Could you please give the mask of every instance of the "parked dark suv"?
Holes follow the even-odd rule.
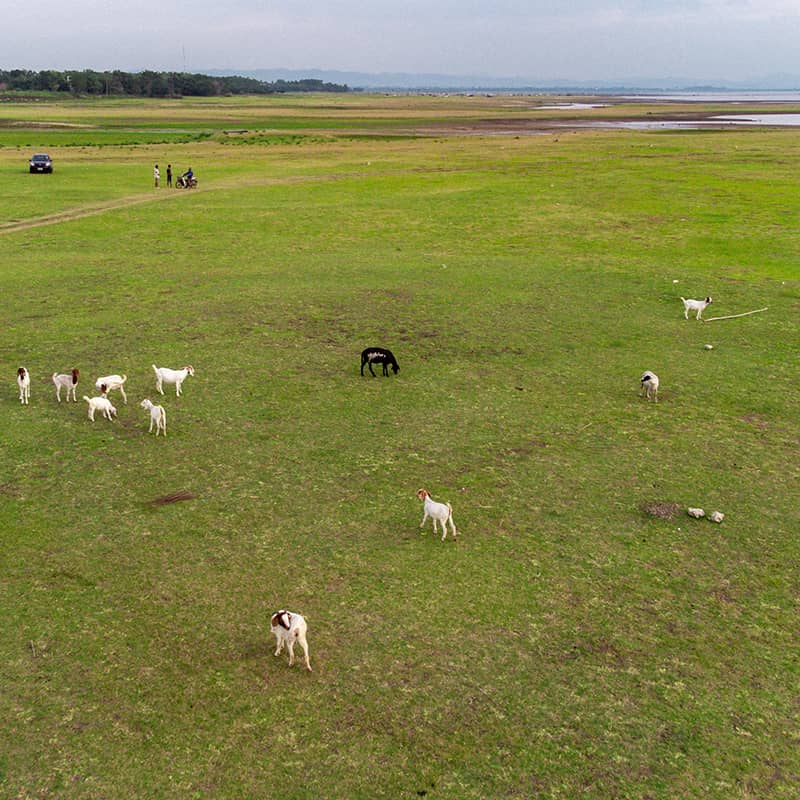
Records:
[[[53,165],[50,156],[46,154],[36,154],[31,157],[29,164],[29,169],[30,173],[53,173]]]

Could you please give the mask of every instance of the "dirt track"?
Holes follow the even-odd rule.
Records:
[[[179,191],[139,194],[75,208],[35,218],[14,222],[0,223],[0,235],[14,233],[43,226],[52,225],[98,215],[146,203],[176,201],[198,193],[242,187],[263,186],[363,178],[374,178],[377,174],[385,176],[425,172],[461,172],[464,168],[443,169],[442,168],[425,169],[393,170],[380,173],[368,172],[309,175],[278,178],[270,177],[227,178],[187,191]]]

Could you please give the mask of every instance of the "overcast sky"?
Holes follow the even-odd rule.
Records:
[[[285,68],[527,77],[537,79],[616,79],[634,76],[739,79],[776,73],[800,73],[800,0],[403,0],[124,0],[3,0],[0,21],[0,68],[67,69],[179,70]]]

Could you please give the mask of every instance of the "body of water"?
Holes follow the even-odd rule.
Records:
[[[800,91],[762,91],[760,92],[685,92],[672,94],[636,95],[624,95],[625,99],[638,100],[666,101],[679,102],[714,102],[737,103],[800,103]]]
[[[593,119],[573,120],[557,123],[557,127],[626,129],[635,130],[669,130],[753,126],[800,127],[800,113],[768,114],[731,114],[714,116],[698,120],[683,119],[649,120],[645,119],[635,120],[613,120]]]
[[[793,113],[787,114],[779,114],[750,115],[725,115],[712,117],[712,120],[726,122],[730,124],[741,125],[763,125],[786,126],[800,126],[800,114]]]
[[[539,106],[534,110],[585,110],[599,108],[605,108],[609,104],[597,103],[566,103],[555,105],[547,105]]]

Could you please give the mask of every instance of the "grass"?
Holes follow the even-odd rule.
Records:
[[[658,133],[609,132],[537,137],[339,138],[332,124],[321,142],[270,141],[228,147],[216,138],[183,144],[57,149],[54,176],[27,176],[24,146],[0,148],[0,258],[5,311],[0,479],[2,566],[0,793],[8,797],[291,797],[792,798],[798,781],[797,468],[798,144],[792,132]],[[85,405],[56,404],[46,376],[81,367],[80,396],[100,373],[127,372],[131,400],[113,424],[87,421]],[[307,616],[313,675],[273,658],[267,615],[284,605]],[[154,395],[151,363],[196,367],[180,398],[166,396],[169,439],[148,437],[140,398]],[[458,544],[419,534],[421,485],[454,506]],[[269,100],[192,104],[209,130],[276,113]],[[186,193],[150,189],[152,163],[193,164],[202,188]],[[390,346],[402,366],[396,378],[361,379],[357,356],[368,343]],[[684,321],[679,296],[714,296],[707,317],[770,306],[766,314],[705,324]],[[113,117],[111,128],[139,115],[155,129],[165,113],[148,104],[110,103],[80,113]],[[645,506],[675,504],[725,512],[723,525],[651,515]],[[407,115],[452,118],[457,103],[405,99]],[[647,367],[660,374],[662,403],[638,399],[638,375]],[[21,362],[33,375],[31,406],[19,406],[12,375]],[[386,101],[357,97],[358,114],[380,120]],[[287,114],[307,115],[312,99],[285,99]],[[482,99],[481,113],[502,114],[504,99]],[[195,498],[161,505],[154,500],[180,491]],[[21,228],[58,213],[59,223]]]

